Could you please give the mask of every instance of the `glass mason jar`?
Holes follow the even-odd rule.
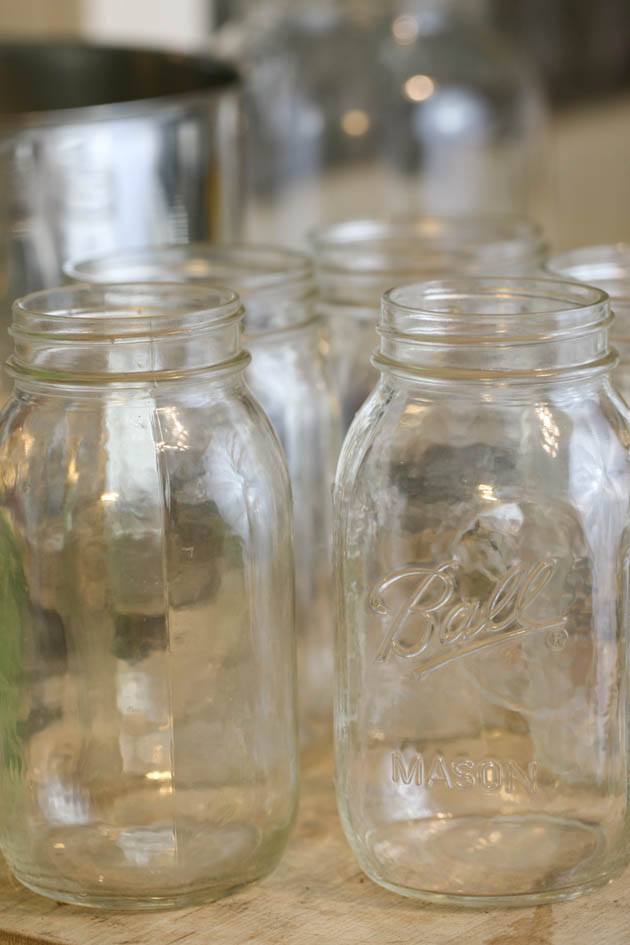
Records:
[[[546,268],[553,275],[577,280],[597,286],[606,291],[611,298],[615,318],[612,327],[611,336],[619,356],[619,363],[614,373],[614,380],[618,389],[630,404],[630,244],[619,243],[608,245],[600,245],[575,249],[556,256],[549,260]]]
[[[298,682],[301,739],[303,744],[330,733],[333,695],[333,626],[331,544],[332,524],[331,491],[340,442],[339,417],[320,320],[315,311],[312,265],[306,256],[286,250],[254,245],[216,245],[199,243],[129,251],[68,265],[67,274],[82,281],[101,283],[135,281],[218,282],[235,287],[244,303],[246,342],[253,359],[247,373],[248,382],[269,416],[285,450],[293,492],[295,537]]]
[[[342,451],[335,493],[338,606],[338,676],[336,710],[337,792],[343,827],[361,866],[372,879],[406,896],[465,905],[529,904],[577,895],[617,874],[627,860],[626,640],[628,613],[630,471],[627,411],[608,379],[616,356],[608,349],[609,303],[604,292],[582,285],[547,280],[457,278],[394,289],[385,295],[380,326],[379,384],[355,419]]]
[[[103,287],[72,286],[29,295],[14,305],[12,374],[16,387],[0,418],[0,610],[3,628],[0,643],[0,845],[16,877],[29,888],[63,902],[116,908],[163,908],[215,897],[274,868],[283,850],[296,808],[292,547],[288,477],[276,435],[243,381],[249,356],[241,350],[239,299],[232,291],[191,286],[137,286]]]
[[[239,58],[244,79],[247,122],[245,232],[252,239],[300,240],[310,228],[334,217],[381,213],[385,210],[435,214],[528,213],[543,164],[545,109],[537,78],[508,38],[494,31],[486,0],[318,0],[242,0],[231,5],[234,15],[222,32],[223,50]]]
[[[368,219],[349,220],[323,227],[311,234],[319,299],[319,310],[327,325],[331,348],[331,359],[340,402],[343,432],[347,431],[356,412],[378,380],[378,373],[371,365],[371,355],[377,344],[376,328],[381,294],[393,286],[448,275],[520,275],[535,273],[544,264],[545,246],[539,228],[528,221],[502,217],[452,218],[417,217],[396,220]]]

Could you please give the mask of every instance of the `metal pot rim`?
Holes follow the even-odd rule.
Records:
[[[206,101],[215,94],[238,91],[240,80],[239,71],[230,63],[210,55],[190,53],[177,53],[149,47],[116,46],[111,44],[87,43],[60,40],[51,42],[18,41],[0,41],[0,59],[3,49],[29,49],[35,51],[40,48],[81,48],[104,53],[126,52],[159,57],[177,62],[186,61],[199,67],[199,88],[191,90],[74,107],[0,113],[0,132],[42,128],[116,120],[130,119],[147,115],[170,108],[180,111]]]

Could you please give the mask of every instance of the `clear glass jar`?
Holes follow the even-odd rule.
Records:
[[[67,274],[80,280],[96,283],[134,281],[220,282],[235,287],[245,306],[246,344],[253,357],[246,378],[271,420],[285,449],[294,501],[298,675],[298,696],[301,738],[303,745],[331,732],[333,689],[333,629],[331,543],[332,523],[331,491],[340,443],[339,412],[329,368],[326,341],[322,334],[322,323],[315,311],[312,265],[306,256],[283,249],[253,245],[199,244],[168,246],[119,253],[68,265]]]
[[[327,325],[331,348],[331,358],[341,409],[343,432],[347,431],[356,412],[379,379],[370,359],[377,342],[376,328],[381,294],[393,286],[452,274],[483,275],[522,275],[536,272],[544,263],[545,247],[539,228],[528,221],[502,217],[450,218],[417,217],[395,220],[373,219],[349,220],[323,227],[313,233],[312,240],[320,312]]]
[[[612,340],[619,355],[619,363],[614,373],[615,383],[626,400],[630,403],[630,244],[620,243],[616,244],[591,246],[572,250],[552,257],[548,262],[546,268],[552,275],[565,277],[597,286],[606,291],[611,298],[613,311],[615,316],[611,333]]]
[[[247,0],[232,7],[246,16],[223,29],[226,51],[239,57],[245,84],[247,180],[245,231],[250,239],[300,240],[311,227],[327,220],[361,213],[412,212],[436,214],[527,213],[541,168],[545,108],[536,77],[508,38],[494,31],[485,0],[318,0]]]
[[[268,872],[280,858],[295,814],[297,777],[294,696],[293,569],[288,476],[276,435],[243,380],[249,357],[241,348],[240,303],[233,291],[198,287],[137,285],[104,288],[75,286],[30,295],[14,304],[12,374],[16,387],[0,418],[0,611],[2,615],[0,731],[0,845],[16,877],[31,889],[61,901],[120,909],[164,908],[212,898]]]
[[[615,358],[608,348],[609,304],[604,292],[582,285],[547,280],[458,278],[395,289],[385,295],[380,326],[379,384],[355,419],[342,450],[335,495],[338,608],[338,676],[336,710],[337,792],[343,827],[361,866],[373,880],[399,893],[431,901],[476,906],[529,904],[574,896],[613,877],[627,861],[627,664],[630,474],[627,410],[609,382]]]

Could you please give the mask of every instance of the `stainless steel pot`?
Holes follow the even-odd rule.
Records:
[[[9,301],[28,291],[61,283],[63,263],[69,258],[95,255],[116,249],[165,242],[223,238],[232,239],[238,235],[240,212],[240,100],[238,75],[230,66],[210,59],[126,48],[112,48],[70,43],[0,43],[0,296],[5,302],[0,319],[0,359],[4,360],[8,348]]]

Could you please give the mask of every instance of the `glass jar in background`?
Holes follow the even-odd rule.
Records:
[[[103,287],[73,286],[30,295],[14,304],[12,375],[16,387],[0,418],[0,611],[2,615],[0,731],[0,845],[16,877],[31,889],[60,901],[120,909],[164,908],[212,898],[270,871],[281,857],[295,813],[297,773],[294,698],[293,571],[289,479],[276,435],[243,380],[249,357],[241,348],[240,301],[230,290],[174,285]]]
[[[450,274],[487,275],[518,275],[535,273],[542,265],[546,253],[539,226],[527,221],[502,217],[444,218],[418,217],[395,220],[375,219],[349,220],[325,226],[313,233],[312,242],[320,311],[327,325],[331,349],[331,359],[340,402],[343,432],[347,430],[356,412],[377,382],[378,372],[372,367],[370,358],[377,343],[376,327],[381,294],[393,286]]]
[[[372,879],[399,893],[436,902],[484,906],[530,904],[575,896],[613,877],[627,861],[626,633],[629,556],[630,473],[626,408],[608,379],[616,358],[608,347],[609,306],[606,294],[588,286],[550,280],[457,278],[394,289],[385,295],[380,325],[379,384],[355,419],[342,450],[335,493],[338,608],[338,675],[336,709],[337,793],[344,830],[362,867]]]
[[[296,573],[296,599],[298,646],[298,698],[301,738],[303,745],[331,732],[333,684],[333,624],[331,542],[332,486],[340,442],[338,409],[327,359],[327,346],[315,308],[312,266],[307,257],[287,250],[254,245],[204,244],[199,243],[123,252],[69,265],[66,270],[71,277],[87,282],[166,281],[228,284],[237,290],[245,306],[246,345],[253,357],[246,378],[269,416],[286,452],[293,494]]]
[[[610,297],[615,318],[613,323],[611,336],[620,359],[614,374],[615,383],[626,400],[630,403],[630,244],[615,244],[584,247],[566,252],[551,258],[546,267],[552,275],[570,278],[597,286],[607,292]]]
[[[234,15],[223,31],[223,50],[239,57],[245,84],[247,183],[245,233],[251,239],[301,240],[310,228],[331,218],[388,212],[457,215],[481,213],[527,213],[541,173],[545,109],[535,74],[506,37],[495,33],[484,0],[324,0],[315,4],[302,0],[258,0],[234,5]]]

